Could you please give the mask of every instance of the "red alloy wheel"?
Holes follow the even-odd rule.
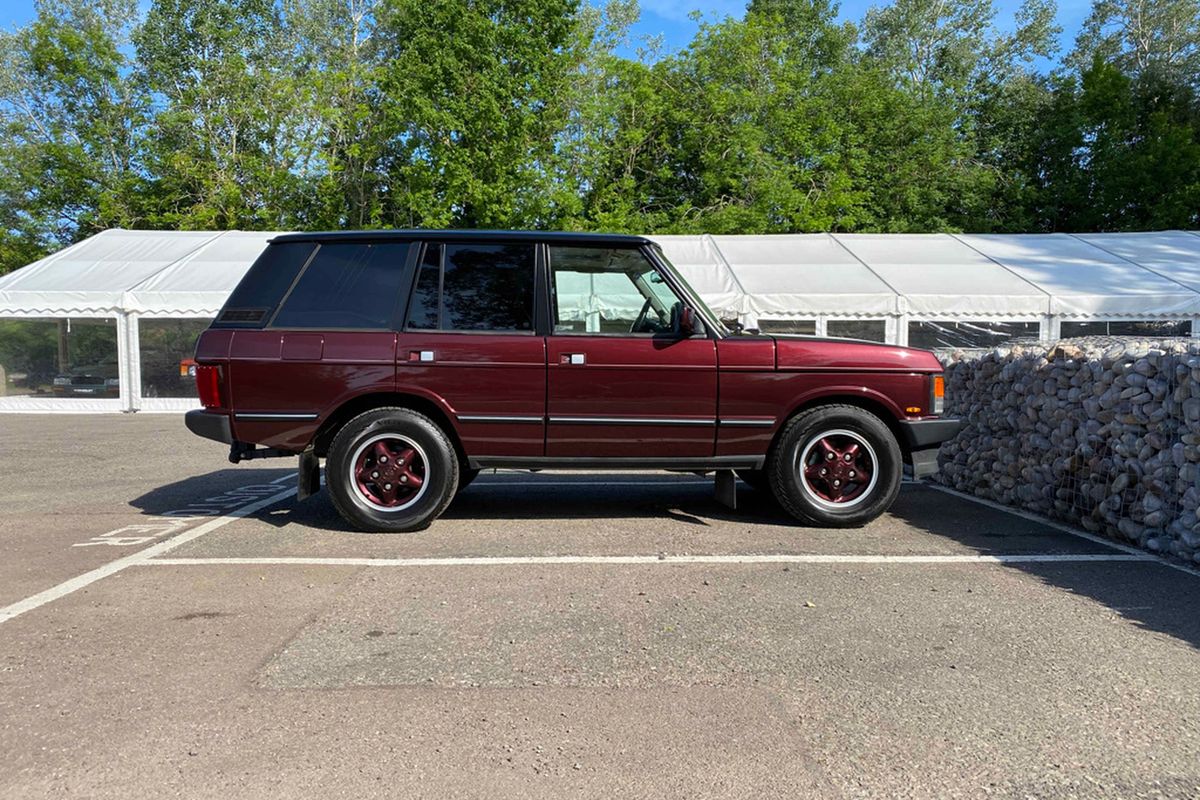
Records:
[[[823,432],[809,441],[801,454],[798,465],[804,490],[822,506],[844,508],[855,505],[864,500],[874,487],[878,478],[874,451],[864,437],[856,432],[841,429]]]
[[[385,434],[368,440],[358,448],[352,461],[354,486],[360,498],[378,511],[399,511],[410,507],[424,494],[428,484],[425,454],[419,446],[404,437],[392,434]]]

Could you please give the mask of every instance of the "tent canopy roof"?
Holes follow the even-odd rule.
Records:
[[[651,236],[698,291],[722,316],[776,319],[830,316],[869,317],[904,314],[933,319],[1035,318],[1044,314],[1083,318],[1130,317],[1147,319],[1200,316],[1200,234],[1180,230],[1154,233],[993,235],[905,234],[799,234],[751,236]],[[185,317],[212,317],[275,232],[179,232],[108,230],[0,278],[0,316],[108,316],[120,313]]]

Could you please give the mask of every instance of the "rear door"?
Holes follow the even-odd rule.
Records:
[[[530,242],[447,239],[425,243],[420,259],[414,288],[396,353],[398,390],[435,398],[452,415],[468,456],[489,456],[540,457],[544,452],[546,371],[545,342],[535,331],[536,245]]]
[[[716,426],[717,376],[715,342],[703,335],[681,336],[671,331],[671,311],[682,300],[637,247],[562,246],[557,244],[547,247],[552,331],[547,338],[548,409],[547,457],[612,458],[635,460],[705,458],[713,456]]]

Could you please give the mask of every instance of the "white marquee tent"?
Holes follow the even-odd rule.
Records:
[[[1121,330],[1120,325],[1154,325],[1165,333],[1188,333],[1200,316],[1200,232],[1167,231],[1154,233],[993,235],[823,234],[749,236],[655,236],[669,257],[720,316],[761,329],[864,338],[923,346],[999,343],[1015,335],[1049,338]],[[175,410],[194,406],[185,375],[173,385],[163,370],[179,368],[179,351],[210,319],[275,232],[172,232],[109,230],[0,278],[0,370],[8,366],[10,384],[18,372],[4,363],[4,324],[19,320],[56,328],[61,361],[65,361],[62,331],[91,330],[93,341],[113,342],[108,386],[71,386],[69,377],[56,376],[50,390],[0,396],[0,410]],[[580,301],[600,314],[607,307],[601,287]]]

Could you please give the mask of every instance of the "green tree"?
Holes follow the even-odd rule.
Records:
[[[550,213],[547,163],[553,159],[556,134],[563,127],[562,106],[548,101],[564,88],[577,61],[576,0],[384,0],[376,13],[380,65],[378,91],[386,101],[383,124],[389,148],[384,169],[387,190],[385,224],[430,226],[511,227],[544,225]]]
[[[36,19],[27,27],[0,35],[0,222],[0,273],[44,252],[109,227],[138,225],[137,197],[142,187],[141,136],[147,100],[129,77],[131,66],[124,49],[137,12],[133,0],[40,0]]]
[[[153,116],[154,138],[148,143],[147,162],[155,183],[154,205],[147,213],[153,226],[211,229],[289,227],[289,203],[299,192],[301,168],[309,149],[303,145],[312,132],[297,121],[297,99],[303,108],[305,89],[297,83],[293,47],[274,0],[156,0],[135,35],[140,80],[157,101]]]

